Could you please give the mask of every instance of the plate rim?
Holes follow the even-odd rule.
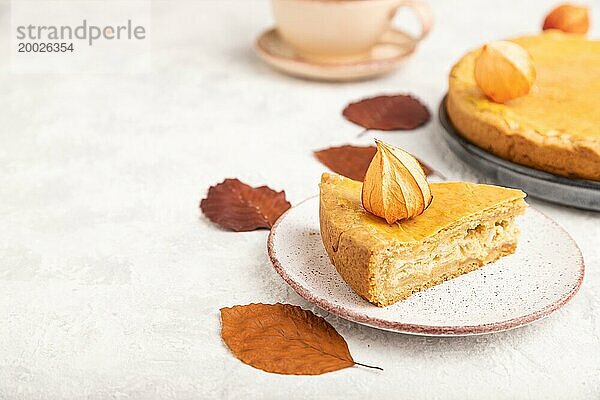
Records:
[[[291,211],[319,196],[315,195],[303,200],[287,210],[282,214],[271,228],[267,242],[268,255],[275,270],[288,285],[301,297],[310,303],[332,314],[355,323],[375,328],[399,333],[432,336],[466,336],[496,333],[524,326],[547,316],[567,304],[578,292],[582,285],[585,274],[585,264],[581,250],[575,241],[567,231],[554,220],[535,208],[528,205],[527,212],[532,211],[540,215],[566,234],[567,238],[574,246],[577,251],[577,255],[579,270],[579,277],[574,287],[564,296],[557,301],[541,309],[526,315],[497,322],[475,325],[440,326],[393,322],[380,318],[367,316],[336,305],[324,298],[318,297],[292,279],[278,260],[274,246],[274,238],[280,224]]]

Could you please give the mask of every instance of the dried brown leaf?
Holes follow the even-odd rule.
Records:
[[[270,229],[278,218],[290,207],[290,203],[286,200],[284,191],[277,192],[265,186],[254,188],[236,179],[226,179],[225,181],[209,188],[207,197],[200,202],[200,208],[206,217],[223,228],[235,231],[251,231],[257,229]]]
[[[332,147],[320,150],[314,152],[315,157],[323,164],[333,171],[354,180],[359,181],[363,180],[369,165],[376,152],[376,146],[368,146],[364,147],[347,145],[336,147]]]
[[[414,129],[426,123],[430,118],[430,113],[427,107],[417,99],[410,95],[384,95],[366,99],[350,104],[344,109],[343,114],[346,119],[367,129],[371,129],[387,131],[396,130],[409,130]]]
[[[357,181],[363,181],[369,165],[377,150],[375,146],[364,146],[366,147],[347,145],[336,147],[332,147],[320,150],[314,152],[315,157],[332,171]],[[427,176],[434,174],[434,170],[420,160],[418,160]]]
[[[317,375],[350,367],[356,364],[367,366],[355,362],[351,356],[346,342],[328,322],[312,313],[297,306],[277,303],[278,304],[252,304],[221,309],[222,331],[222,338],[234,355],[243,362],[264,371],[281,374],[304,375]]]

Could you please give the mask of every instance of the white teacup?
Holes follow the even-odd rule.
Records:
[[[421,34],[413,39],[415,43],[424,38],[431,28],[432,16],[429,7],[422,0],[272,0],[274,14],[279,34],[304,58],[311,60],[335,62],[352,61],[366,58],[385,32],[392,27],[392,21],[398,9],[404,6],[411,8],[415,11],[421,23]]]

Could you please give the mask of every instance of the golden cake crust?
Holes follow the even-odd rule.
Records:
[[[533,58],[537,72],[536,83],[529,94],[502,104],[495,103],[484,96],[477,86],[473,76],[474,61],[479,50],[468,53],[453,68],[450,75],[447,108],[450,119],[461,135],[474,144],[502,158],[559,175],[594,180],[600,180],[600,62],[600,41],[591,41],[579,36],[550,31],[541,35],[512,39],[517,43],[526,48]]]

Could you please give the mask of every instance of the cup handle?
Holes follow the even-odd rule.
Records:
[[[421,0],[401,0],[394,10],[392,16],[393,17],[401,7],[408,7],[412,9],[416,14],[420,22],[421,26],[421,33],[416,37],[410,36],[414,44],[418,43],[428,35],[432,27],[433,21],[433,17],[431,9],[428,4]]]

